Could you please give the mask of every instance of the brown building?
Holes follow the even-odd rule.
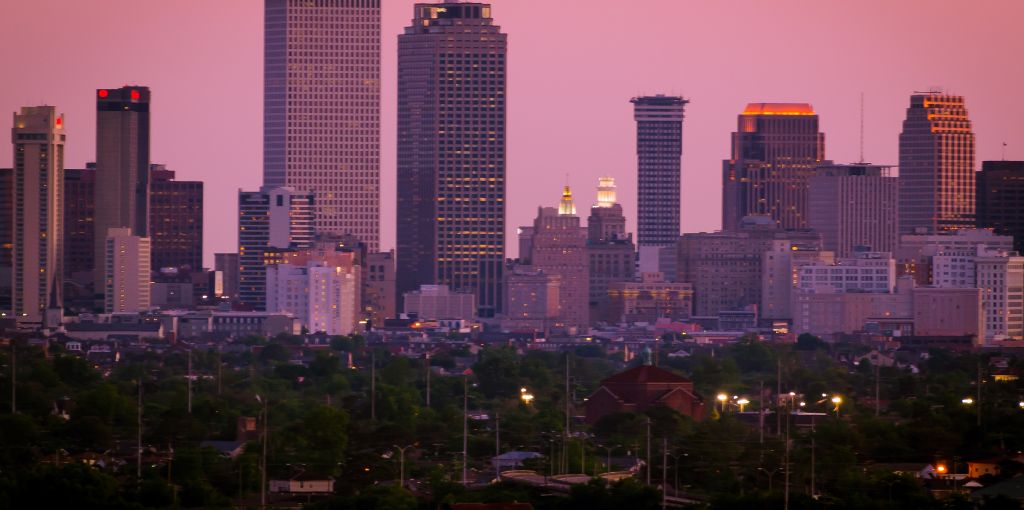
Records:
[[[562,326],[568,329],[575,328],[587,328],[589,324],[589,268],[586,249],[587,241],[587,230],[580,226],[580,218],[577,216],[570,189],[566,186],[558,209],[547,207],[540,207],[533,225],[533,237],[530,243],[530,253],[527,263],[551,275],[557,275],[562,279],[559,294],[560,322],[555,326]]]
[[[703,419],[706,413],[706,406],[703,398],[694,392],[692,381],[673,372],[653,365],[643,364],[612,376],[602,381],[600,386],[586,401],[586,421],[592,425],[606,415],[618,412],[642,413],[655,406],[666,406],[697,421]]]
[[[614,282],[633,281],[636,263],[636,251],[631,235],[625,232],[625,219],[621,205],[616,202],[614,179],[610,177],[602,177],[599,182],[598,193],[598,203],[592,206],[587,226],[588,232],[586,249],[589,263],[589,293],[590,323],[617,321],[621,319],[609,315],[609,285]]]
[[[175,180],[175,172],[162,165],[155,164],[150,166],[150,237],[152,241],[152,268],[155,273],[164,268],[187,268],[193,271],[197,271],[202,268],[203,242],[203,183],[199,181],[183,181]]]
[[[383,326],[385,319],[397,317],[397,302],[395,272],[395,256],[393,251],[368,253],[361,272],[363,281],[362,298],[363,315],[371,321],[373,325]]]
[[[749,215],[768,215],[784,229],[808,229],[807,213],[809,181],[817,166],[825,160],[824,135],[819,132],[819,118],[810,104],[796,103],[750,103],[738,117],[737,131],[732,134],[732,150],[730,158],[723,162],[723,192],[722,229],[728,231],[737,229],[743,218]]]
[[[899,139],[899,216],[900,232],[904,234],[920,233],[925,234],[973,227],[975,220],[975,139],[963,97],[943,94],[938,92],[912,94]]]
[[[514,331],[541,332],[546,336],[550,327],[556,324],[560,315],[560,296],[561,276],[546,273],[541,269],[526,265],[516,265],[506,269],[506,280],[505,317],[501,323],[502,329]]]
[[[689,283],[666,282],[660,273],[643,273],[640,282],[626,281],[613,282],[608,286],[609,304],[608,315],[612,322],[622,322],[631,323],[642,322],[653,323],[662,318],[674,320],[687,320],[692,316],[693,304],[693,286]]]

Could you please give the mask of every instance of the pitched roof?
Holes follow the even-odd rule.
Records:
[[[639,365],[637,366],[609,377],[602,381],[602,384],[613,383],[683,383],[690,382],[690,380],[675,373],[652,365]]]

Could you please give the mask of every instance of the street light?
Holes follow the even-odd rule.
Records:
[[[716,398],[720,402],[721,412],[724,413],[725,411],[725,404],[728,399],[728,395],[727,395],[723,393],[719,393]]]
[[[736,403],[738,404],[740,412],[744,412],[744,407],[750,403],[749,399],[743,398],[739,398]]]
[[[837,418],[839,416],[839,412],[840,406],[842,402],[842,398],[837,395],[832,397],[831,401],[834,405],[835,406],[834,410],[836,414]]]
[[[526,387],[522,387],[520,391],[520,398],[525,405],[530,405],[533,399],[534,399],[534,395],[528,391]]]
[[[267,463],[268,423],[268,409],[269,399],[262,398],[257,394],[255,400],[263,406],[263,412],[262,410],[263,420],[262,448],[261,471],[261,502],[260,509],[266,509],[267,488]]]
[[[400,489],[404,489],[404,454],[405,450],[414,446],[411,444],[404,447],[393,445],[400,453],[400,481],[399,485]]]
[[[961,403],[965,405],[973,405],[975,401],[974,400],[974,399],[970,397],[966,397],[961,400]]]
[[[1021,409],[1024,409],[1024,400],[1023,400],[1019,402],[1018,405]]]

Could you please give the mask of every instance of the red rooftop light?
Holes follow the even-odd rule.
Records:
[[[136,100],[140,99],[140,94],[138,90],[132,90],[130,94],[131,99]]]
[[[101,98],[106,98],[108,95],[108,91],[104,89],[102,89],[98,91],[98,96]]]

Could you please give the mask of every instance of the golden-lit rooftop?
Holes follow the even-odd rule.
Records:
[[[812,105],[805,103],[748,103],[742,114],[743,115],[815,115]]]

